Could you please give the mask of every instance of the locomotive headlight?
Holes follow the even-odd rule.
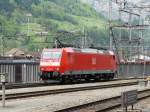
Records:
[[[56,68],[57,71],[59,71],[59,68]]]
[[[41,68],[41,71],[45,70],[43,69],[45,68]]]

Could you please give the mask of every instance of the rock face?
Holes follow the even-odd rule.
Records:
[[[91,5],[94,9],[102,14],[107,18],[109,15],[108,13],[109,9],[108,11],[109,7],[108,0],[85,0],[87,3]],[[114,2],[112,6],[113,6],[112,15],[112,17],[113,19],[117,19],[118,15],[117,11],[115,11],[119,8],[118,7]]]
[[[108,11],[109,7],[108,2],[110,0],[85,0],[83,1],[91,5],[94,9],[102,14],[107,18],[108,16]],[[150,1],[148,0],[125,0],[128,1],[130,3],[135,4],[139,6],[143,5],[150,6]],[[112,17],[114,20],[118,19],[119,14],[118,9],[118,5],[114,3],[112,3],[113,10],[112,11]],[[122,18],[126,18],[122,20],[124,20],[124,21],[128,19],[128,15],[126,14],[122,14]],[[144,15],[142,16],[145,17],[146,17],[147,14],[146,14]]]

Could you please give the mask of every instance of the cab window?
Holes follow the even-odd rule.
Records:
[[[42,58],[47,59],[59,59],[61,54],[61,52],[54,52],[48,51],[44,51],[42,54]]]

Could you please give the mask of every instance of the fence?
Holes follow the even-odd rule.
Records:
[[[12,83],[27,83],[38,82],[39,80],[38,74],[39,70],[39,63],[37,61],[27,60],[4,60],[6,61],[1,60],[0,63],[0,73],[8,73],[8,81]]]
[[[120,66],[120,70],[118,67],[119,73],[120,74],[122,74],[120,76],[124,78],[133,77],[141,77],[145,76],[150,75],[150,64],[146,64],[146,65],[139,63],[125,63],[127,64],[122,64],[118,65]]]

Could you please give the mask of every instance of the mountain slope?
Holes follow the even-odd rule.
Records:
[[[1,34],[4,38],[4,42],[5,50],[7,50],[13,47],[17,47],[29,50],[35,51],[44,47],[50,47],[52,43],[44,43],[46,38],[48,42],[49,41],[52,41],[52,38],[55,33],[56,32],[61,30],[70,31],[68,32],[76,31],[84,33],[83,32],[83,28],[86,33],[88,38],[90,39],[89,44],[96,42],[93,44],[105,44],[108,40],[107,36],[106,20],[92,8],[87,4],[83,2],[80,0],[1,0],[0,3],[0,20],[2,28]],[[38,35],[42,33],[40,32],[44,32],[44,33],[49,36],[44,36]],[[72,43],[73,39],[69,41]],[[42,43],[39,42],[44,42]]]

